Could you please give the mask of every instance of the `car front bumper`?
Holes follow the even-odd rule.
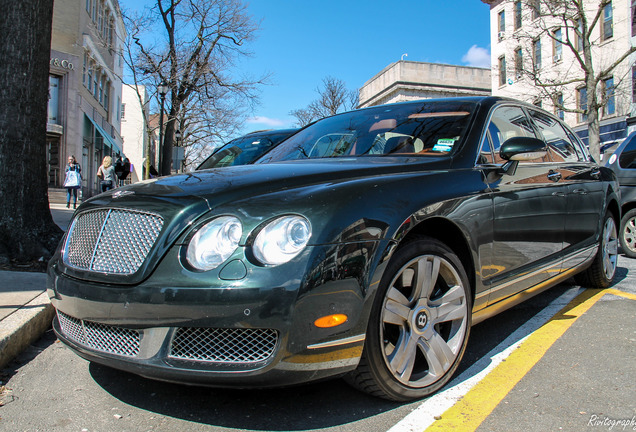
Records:
[[[247,283],[222,286],[182,286],[161,284],[162,274],[158,272],[140,284],[132,286],[112,285],[75,279],[64,274],[56,264],[51,264],[48,271],[48,294],[57,313],[53,323],[54,330],[59,339],[85,359],[154,379],[192,384],[235,387],[265,387],[289,385],[343,374],[357,367],[363,347],[366,327],[364,291],[357,278],[322,280],[308,289],[306,282],[290,282],[289,272],[281,272],[280,281],[269,280],[270,288],[251,286]],[[347,323],[331,328],[319,328],[314,325],[316,318],[340,312],[348,316]]]

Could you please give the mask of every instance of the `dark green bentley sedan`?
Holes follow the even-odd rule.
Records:
[[[574,275],[582,286],[607,287],[616,273],[619,188],[612,171],[593,162],[576,135],[555,117],[534,106],[508,99],[488,97],[429,100],[371,107],[329,117],[309,125],[261,157],[256,164],[212,169],[150,180],[103,193],[82,204],[48,269],[48,293],[57,312],[53,326],[60,340],[88,360],[160,380],[217,386],[254,387],[281,386],[344,375],[350,383],[371,394],[394,400],[420,398],[440,389],[453,376],[466,347],[472,325]]]

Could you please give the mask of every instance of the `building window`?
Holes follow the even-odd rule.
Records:
[[[612,4],[611,2],[605,6],[603,10],[603,18],[602,39],[604,41],[613,37],[613,19]]]
[[[506,63],[505,56],[501,56],[503,57],[499,57],[498,61],[499,67],[499,85],[502,86],[506,84]]]
[[[604,96],[603,101],[604,99],[603,115],[606,116],[615,115],[615,90],[613,81],[613,77],[603,80],[602,88]]]
[[[498,39],[501,40],[504,38],[505,34],[505,12],[503,9],[498,15]]]
[[[99,96],[99,90],[100,72],[97,66],[96,65],[93,77],[93,95],[97,100]]]
[[[104,88],[106,79],[106,75],[102,75],[100,80],[99,81],[99,88],[98,101],[101,103],[99,104],[103,104],[104,100]]]
[[[125,119],[125,111],[126,105],[127,104],[123,103],[121,104],[120,117],[121,120]]]
[[[517,48],[515,51],[515,75],[516,79],[520,79],[522,75],[523,69],[523,53],[521,48]]]
[[[93,72],[94,74],[92,62],[89,62],[87,70],[87,83],[85,84],[90,92],[92,93],[93,83]]]
[[[88,57],[88,53],[86,52],[84,52],[83,64],[82,75],[82,81],[84,86],[88,85],[87,84],[87,75],[88,61],[89,63]]]
[[[537,39],[533,41],[533,71],[537,71],[541,69],[541,43],[540,39]]]
[[[584,47],[583,44],[583,40],[582,36],[583,32],[583,23],[581,18],[580,18],[578,19],[577,20],[577,28],[575,32],[575,39],[576,47],[578,52],[582,52]]]
[[[529,3],[531,10],[532,16],[532,20],[537,20],[535,19],[539,18],[541,12],[540,7],[540,1],[538,0],[530,0]]]
[[[98,7],[98,12],[97,27],[99,34],[102,34],[103,30],[104,20],[104,8],[103,1],[99,0]]]
[[[104,90],[103,105],[107,113],[108,112],[110,111],[109,106],[110,99],[109,94],[110,96],[111,85],[109,80],[106,80],[104,88]]]
[[[48,123],[56,124],[60,124],[59,119],[58,111],[59,103],[59,95],[60,77],[51,75],[49,77],[49,88],[48,111]]]
[[[564,113],[563,106],[564,102],[563,95],[562,93],[558,93],[556,97],[556,101],[555,114],[562,120],[564,120]]]
[[[86,10],[90,16],[92,9],[92,0],[86,0]]]
[[[636,2],[632,1],[631,12],[632,26],[632,30],[631,34],[632,36],[636,36]]]
[[[553,44],[553,60],[555,63],[561,61],[562,57],[562,32],[560,28],[552,32]]]
[[[579,123],[587,122],[587,89],[584,87],[577,90],[577,101],[578,109],[582,111],[579,115]]]
[[[520,0],[516,0],[514,4],[514,26],[515,30],[516,30],[522,27],[522,3]]]

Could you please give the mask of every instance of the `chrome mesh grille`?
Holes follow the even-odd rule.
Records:
[[[271,329],[233,329],[211,328],[179,328],[173,338],[169,357],[190,360],[226,363],[253,363],[267,360],[274,352],[278,339],[278,331]]]
[[[77,268],[91,271],[115,274],[131,274],[137,271],[142,264],[156,240],[163,225],[163,218],[156,214],[120,209],[101,209],[82,213],[74,220],[68,235],[64,251],[64,261],[67,265]]]
[[[114,354],[133,357],[139,355],[140,341],[140,335],[138,331],[124,328],[107,325],[85,320],[75,319],[57,310],[57,314],[61,329],[65,336],[77,343],[99,351]]]

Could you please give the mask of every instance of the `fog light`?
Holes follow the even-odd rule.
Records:
[[[337,326],[342,324],[346,322],[348,318],[345,314],[334,314],[318,318],[314,323],[315,326],[321,328],[328,328]]]

